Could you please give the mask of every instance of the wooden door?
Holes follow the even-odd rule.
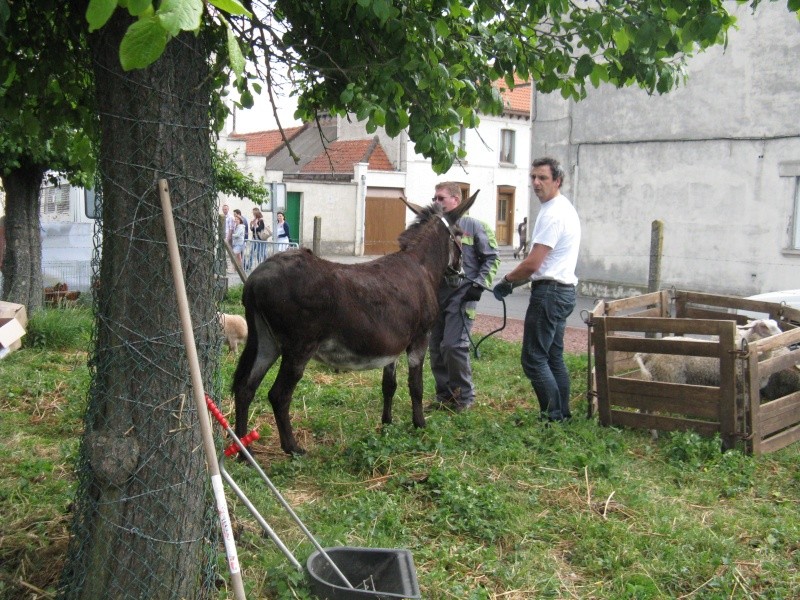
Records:
[[[391,198],[374,197],[366,196],[364,255],[385,255],[399,250],[398,237],[405,228],[406,207],[396,196]]]
[[[497,241],[499,245],[514,245],[514,224],[513,220],[514,212],[514,187],[498,187],[496,219],[495,232]]]

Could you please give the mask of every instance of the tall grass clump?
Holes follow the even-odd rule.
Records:
[[[81,305],[61,308],[48,308],[37,311],[30,317],[26,329],[26,334],[23,339],[23,344],[30,348],[56,350],[66,350],[73,349],[88,350],[93,324],[93,315],[90,307]]]

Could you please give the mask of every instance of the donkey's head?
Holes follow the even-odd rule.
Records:
[[[403,198],[400,199],[418,216],[415,226],[420,226],[424,223],[430,222],[439,223],[446,229],[449,235],[448,252],[449,256],[448,263],[448,272],[461,273],[462,259],[461,237],[463,233],[457,222],[469,209],[475,202],[479,189],[472,196],[447,213],[443,212],[440,204],[435,203],[425,207],[409,202]],[[405,249],[409,245],[412,226],[400,238],[401,249]]]

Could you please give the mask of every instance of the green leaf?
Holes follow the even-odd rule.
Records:
[[[631,40],[630,38],[624,29],[614,31],[612,35],[613,39],[622,55],[628,50]]]
[[[128,12],[133,16],[139,17],[142,16],[147,16],[146,13],[150,14],[154,13],[151,0],[130,0],[127,4]]]
[[[229,25],[228,27],[226,22],[227,45],[230,65],[231,69],[236,76],[240,77],[244,71],[245,65],[245,60],[237,39]]]
[[[167,32],[170,37],[176,36],[180,31],[197,31],[200,27],[203,8],[202,0],[164,0],[160,6],[156,14],[160,20],[163,27]]]
[[[380,20],[381,24],[384,24],[391,14],[390,7],[388,0],[374,0],[372,4],[372,10],[376,17]]]
[[[590,55],[584,54],[578,60],[576,64],[575,71],[575,76],[580,79],[582,79],[588,76],[593,73],[594,67],[594,63]]]
[[[209,3],[219,9],[231,15],[244,15],[248,17],[252,17],[252,13],[240,3],[236,0],[209,0]]]
[[[124,36],[120,45],[120,61],[125,71],[139,68],[145,68],[157,60],[163,52],[166,46],[168,36],[157,17],[153,16],[145,19],[141,19],[130,26]]]
[[[117,6],[117,0],[90,0],[89,4],[87,8],[86,17],[89,27],[89,32],[99,29],[106,23],[113,13]]]

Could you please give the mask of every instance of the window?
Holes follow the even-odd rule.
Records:
[[[505,129],[501,131],[501,144],[500,161],[501,163],[514,164],[515,156],[514,158],[515,147],[515,131]]]
[[[50,186],[42,188],[40,194],[41,215],[65,215],[70,213],[70,205],[69,201],[70,193],[70,184],[65,184],[58,186]]]

